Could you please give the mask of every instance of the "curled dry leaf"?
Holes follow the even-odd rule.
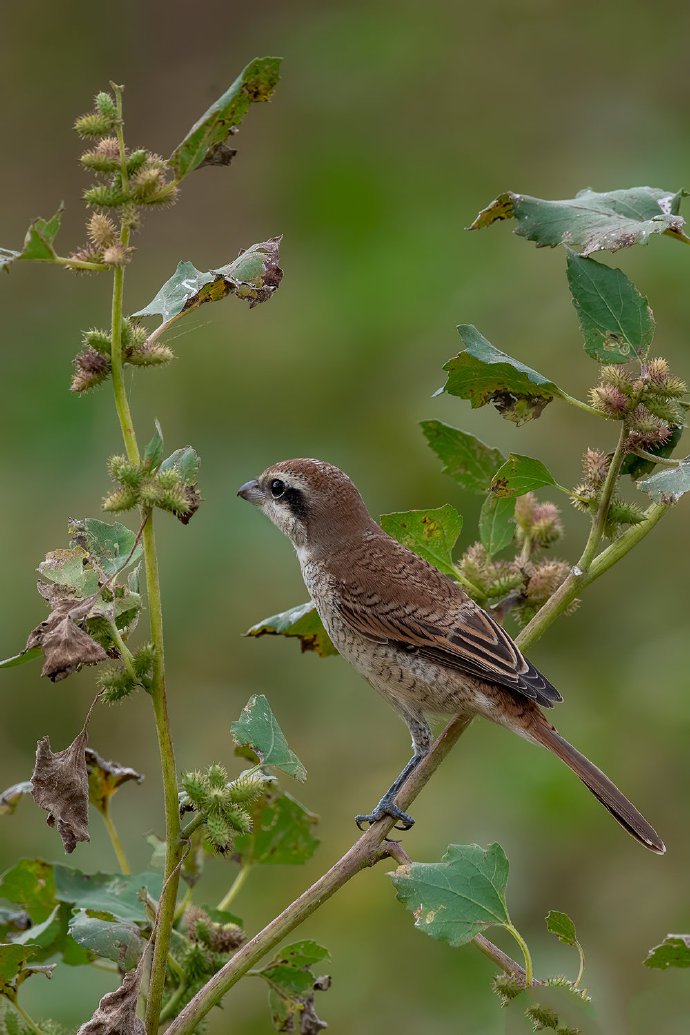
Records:
[[[87,735],[86,725],[70,746],[61,752],[55,753],[51,750],[49,736],[44,736],[37,744],[36,761],[32,779],[32,795],[37,805],[47,811],[49,825],[56,826],[67,854],[72,853],[78,842],[90,840],[88,829],[88,806],[89,788],[85,754]]]
[[[103,603],[92,599],[78,600],[62,586],[40,582],[36,585],[39,592],[48,602],[52,610],[48,617],[31,632],[28,638],[25,651],[40,647],[45,659],[41,674],[56,682],[65,678],[85,664],[96,664],[105,660],[107,655],[103,647],[98,643],[81,627],[81,623],[98,611],[103,612]]]
[[[30,781],[23,781],[12,786],[0,793],[0,815],[4,815],[14,813],[22,797],[32,792],[32,785]]]
[[[114,991],[106,994],[101,1000],[91,1019],[78,1028],[77,1035],[145,1035],[145,1026],[142,1020],[136,1016],[136,1009],[142,976],[144,956],[136,969],[126,974],[120,986]]]
[[[87,747],[85,751],[85,758],[88,775],[89,793],[90,802],[104,815],[108,810],[110,799],[117,791],[121,785],[129,781],[140,783],[144,780],[144,776],[131,768],[123,766],[116,762],[104,760],[95,750]]]

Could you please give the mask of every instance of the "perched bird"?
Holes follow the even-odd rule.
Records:
[[[294,459],[274,464],[238,490],[238,496],[256,505],[293,542],[308,592],[336,649],[390,702],[409,727],[414,755],[371,813],[355,817],[358,824],[372,823],[389,814],[406,830],[415,822],[394,803],[405,780],[431,748],[432,739],[426,715],[482,715],[549,750],[569,766],[610,813],[639,842],[660,855],[666,849],[658,834],[606,775],[562,737],[539,709],[561,701],[561,695],[527,659],[504,629],[455,582],[385,533],[370,515],[353,481],[336,467],[316,459]]]

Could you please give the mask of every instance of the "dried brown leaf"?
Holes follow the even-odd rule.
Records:
[[[78,1028],[77,1035],[145,1035],[145,1026],[142,1020],[136,1016],[136,1008],[143,971],[143,957],[136,969],[126,974],[120,986],[114,991],[106,994],[101,1000],[91,1019]]]
[[[44,736],[37,744],[36,761],[32,779],[33,788],[32,795],[37,805],[47,811],[49,825],[56,826],[67,854],[71,853],[79,842],[90,840],[88,829],[88,808],[89,788],[85,754],[87,735],[86,725],[68,748],[55,754],[51,749],[49,736]]]
[[[62,587],[39,582],[37,587],[52,609],[51,614],[30,633],[25,650],[39,646],[43,652],[45,660],[41,674],[56,682],[66,677],[86,664],[96,664],[107,659],[106,651],[77,623],[98,612],[98,607],[93,600],[79,601]]]

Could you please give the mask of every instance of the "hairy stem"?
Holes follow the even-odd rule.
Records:
[[[164,790],[166,841],[165,881],[158,905],[155,943],[151,968],[146,1020],[149,1035],[157,1032],[179,879],[180,829],[176,767],[167,709],[164,660],[163,626],[160,587],[152,513],[145,518],[142,534],[152,641],[155,650],[150,694],[152,699],[159,750]],[[116,409],[128,458],[133,463],[139,463],[140,455],[123,377],[122,336],[124,267],[114,269],[113,282],[111,348],[112,382]],[[119,121],[117,136],[119,146],[122,187],[126,189],[128,181],[122,119],[122,88],[111,83],[116,99]],[[120,242],[125,248],[129,242],[130,228],[127,216],[123,214],[120,232]]]
[[[569,404],[586,412],[601,418],[603,416],[601,412],[594,407],[562,391],[560,397]]]
[[[112,268],[103,263],[94,262],[67,257],[55,256],[54,258],[40,259],[36,259],[31,261],[46,262],[51,262],[62,266],[66,268],[85,271],[104,271]]]
[[[108,808],[104,811],[99,810],[105,827],[109,837],[121,871],[124,874],[131,874],[131,869],[128,860],[121,843],[118,831],[113,821]]]
[[[627,424],[622,421],[617,445],[610,463],[590,532],[584,549],[577,566],[586,574],[603,538],[616,485],[625,453],[625,443],[627,436]]]
[[[146,1018],[147,1032],[152,1035],[157,1031],[165,978],[165,974],[179,882],[180,838],[179,804],[175,758],[167,708],[163,644],[163,624],[160,589],[152,512],[145,525],[143,537],[146,572],[147,594],[150,616],[152,640],[155,650],[150,693],[152,697],[163,779],[166,834],[165,882],[158,905],[157,930],[151,969]]]

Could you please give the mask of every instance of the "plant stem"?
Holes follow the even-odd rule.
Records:
[[[582,590],[591,584],[620,560],[647,535],[662,517],[667,513],[669,506],[665,504],[655,503],[646,510],[643,521],[629,528],[600,553],[592,562],[588,571],[583,571],[578,566],[574,567],[559,588],[514,640],[521,649],[531,646],[562,613],[571,605]]]
[[[14,999],[12,1004],[17,1012],[19,1014],[35,1035],[45,1035],[42,1031],[16,999]]]
[[[164,661],[163,627],[160,586],[153,523],[153,513],[149,513],[145,520],[142,533],[152,642],[155,650],[150,694],[152,699],[164,789],[166,844],[165,880],[157,911],[156,937],[151,968],[146,1019],[148,1034],[153,1035],[157,1031],[179,880],[178,864],[181,851],[177,780],[174,753],[167,710]],[[132,463],[139,464],[140,455],[124,382],[122,348],[124,267],[116,267],[113,276],[111,351],[112,382],[116,409],[128,458]],[[119,124],[117,129],[122,187],[126,190],[128,183],[122,117],[122,88],[111,83],[116,100]],[[129,242],[130,228],[127,217],[122,217],[119,242],[126,248]]]
[[[166,846],[165,882],[158,905],[157,932],[151,967],[146,1019],[148,1035],[153,1035],[157,1030],[165,979],[165,973],[179,882],[180,834],[179,803],[175,759],[167,708],[163,645],[163,625],[160,588],[152,512],[145,525],[143,536],[148,600],[152,639],[155,649],[151,694],[158,740],[164,789]]]
[[[584,411],[599,417],[603,417],[602,413],[594,407],[584,402],[561,391],[560,397],[566,402]]]
[[[617,445],[610,463],[601,493],[597,509],[586,544],[577,566],[582,571],[586,574],[603,538],[608,518],[609,511],[625,453],[625,443],[627,436],[627,424],[622,421]]]
[[[175,1015],[178,1004],[188,989],[186,981],[179,984],[161,1012],[159,1019],[159,1024],[163,1023]]]
[[[140,682],[136,674],[134,667],[134,656],[125,643],[117,626],[115,619],[108,621],[111,637],[120,651],[121,659],[128,673],[135,681]]]
[[[119,834],[110,814],[108,807],[104,812],[99,810],[118,862],[120,869],[123,874],[131,874],[131,869],[120,840]]]
[[[506,924],[506,929],[513,937],[520,947],[525,961],[525,983],[527,987],[533,985],[533,967],[531,955],[527,944],[518,931],[512,924]]]
[[[235,898],[243,886],[248,876],[251,869],[251,863],[244,862],[241,866],[231,886],[226,894],[217,905],[217,910],[226,910]]]
[[[671,468],[676,468],[681,466],[683,462],[682,460],[663,457],[652,453],[640,447],[636,447],[630,451],[635,455],[655,464]]]
[[[577,948],[579,956],[579,968],[577,977],[574,983],[575,987],[579,987],[583,975],[585,962],[584,954],[582,946],[578,940],[576,940],[575,944]]]
[[[37,259],[31,261],[46,262],[51,262],[62,266],[71,269],[87,271],[103,271],[112,268],[103,263],[93,262],[68,257],[56,256],[51,259]]]
[[[260,960],[359,872],[375,863],[380,857],[380,848],[394,824],[394,819],[387,817],[368,828],[365,832],[334,866],[239,950],[207,983],[195,996],[168,1028],[166,1035],[189,1035],[213,1006],[218,1003],[229,989]],[[471,717],[464,716],[453,719],[437,739],[432,749],[410,776],[396,798],[399,807],[406,809],[422,789],[470,723]]]

